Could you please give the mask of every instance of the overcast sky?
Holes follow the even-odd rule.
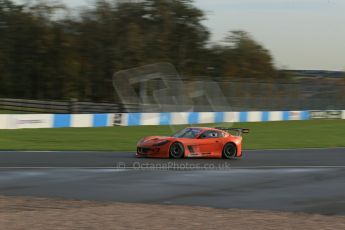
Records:
[[[221,40],[228,30],[240,29],[251,33],[253,37],[264,45],[273,55],[277,66],[292,69],[314,69],[345,70],[345,0],[212,0],[197,0],[196,5],[205,10],[206,10],[209,20],[205,22],[214,35],[212,40]]]
[[[221,41],[229,30],[244,30],[250,33],[253,37],[267,48],[273,54],[276,66],[280,68],[299,69],[316,69],[339,70],[345,70],[345,0],[195,0],[195,5],[206,12],[207,19],[204,23],[213,34],[212,41]],[[77,6],[86,4],[91,1],[85,0],[64,0],[69,6]]]

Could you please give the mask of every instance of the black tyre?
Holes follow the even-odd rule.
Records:
[[[184,147],[181,143],[177,142],[173,143],[170,147],[169,153],[170,157],[171,158],[175,159],[179,159],[184,157]]]
[[[235,144],[233,143],[228,143],[224,146],[223,151],[223,158],[230,159],[232,159],[236,157],[237,153],[237,148]]]

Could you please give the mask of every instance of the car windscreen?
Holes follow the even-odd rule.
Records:
[[[201,129],[195,128],[185,128],[185,129],[178,131],[175,135],[174,133],[173,137],[180,138],[196,138],[202,131]]]

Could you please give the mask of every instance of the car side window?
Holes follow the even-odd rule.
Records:
[[[203,133],[200,137],[201,139],[212,138],[217,138],[222,137],[222,134],[220,132],[209,130],[211,131],[207,131]]]

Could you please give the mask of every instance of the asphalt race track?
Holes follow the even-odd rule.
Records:
[[[208,159],[187,159],[179,160],[135,158],[134,153],[94,152],[0,152],[0,195],[51,197],[108,201],[207,206],[211,207],[285,211],[316,213],[331,215],[345,215],[345,148],[328,149],[274,150],[246,151],[244,159],[236,160]]]
[[[0,151],[0,167],[78,167],[82,168],[89,167],[131,167],[135,166],[139,163],[143,165],[146,163],[152,165],[170,164],[183,166],[191,164],[203,166],[211,164],[217,166],[221,166],[227,163],[233,168],[268,167],[285,167],[296,166],[300,167],[321,166],[340,166],[345,167],[345,148],[335,148],[333,149],[311,149],[289,150],[250,150],[244,151],[244,158],[236,160],[212,159],[184,159],[180,160],[158,159],[136,158],[134,153],[104,152],[18,152]]]

